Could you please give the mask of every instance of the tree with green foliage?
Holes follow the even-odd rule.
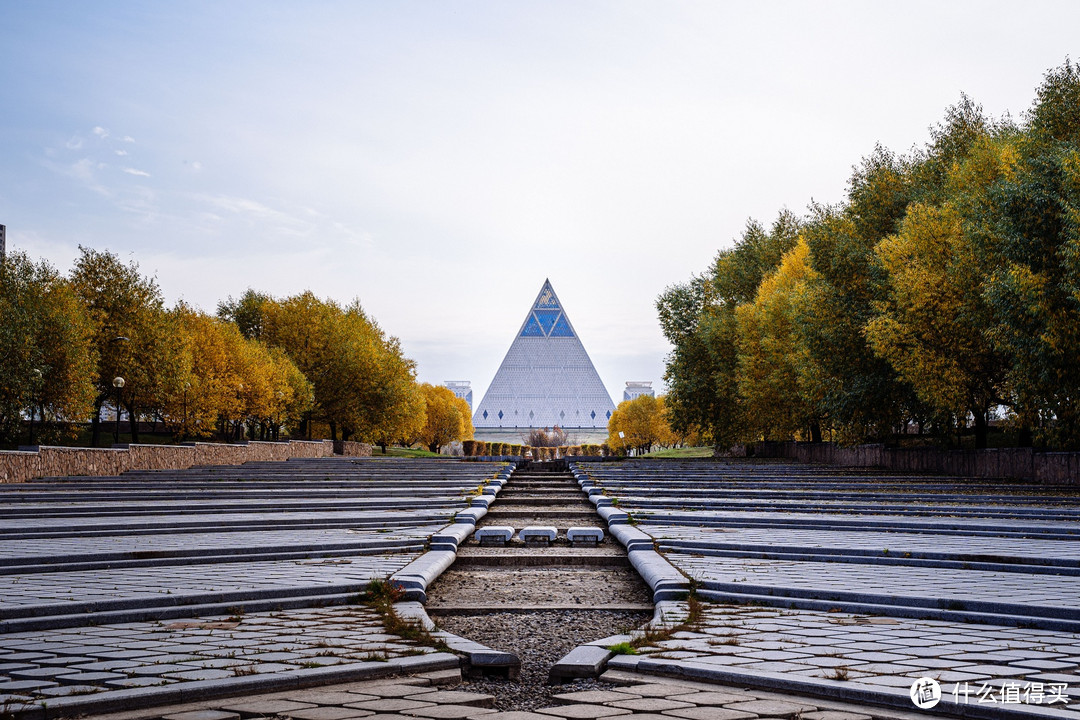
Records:
[[[93,331],[92,341],[97,359],[96,396],[91,417],[93,445],[98,445],[101,409],[107,401],[115,402],[114,378],[123,377],[125,382],[119,400],[128,412],[132,442],[138,442],[138,421],[140,416],[155,414],[173,389],[168,386],[179,377],[179,347],[169,325],[160,290],[155,280],[142,276],[136,263],[125,265],[112,253],[80,247],[80,254],[71,273],[71,285],[87,311]]]
[[[62,437],[60,425],[81,421],[89,412],[94,394],[95,356],[90,319],[68,283],[46,262],[33,263],[24,253],[10,252],[0,264],[0,381],[0,443],[12,447],[20,442],[24,417],[31,421],[26,441],[57,440]]]

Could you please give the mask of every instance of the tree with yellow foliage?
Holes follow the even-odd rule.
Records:
[[[607,444],[618,452],[624,454],[631,449],[644,453],[650,452],[654,446],[674,445],[675,437],[669,424],[664,397],[656,398],[649,395],[641,395],[636,398],[622,401],[609,419]]]
[[[421,441],[432,452],[439,452],[443,446],[453,441],[469,439],[473,436],[473,428],[468,405],[463,399],[457,398],[449,388],[423,383],[420,387],[425,399],[425,423],[420,435]]]
[[[817,274],[808,264],[809,248],[805,239],[800,236],[794,248],[784,254],[778,268],[764,278],[758,287],[754,301],[737,307],[738,384],[746,439],[787,439],[805,432],[813,441],[820,441],[821,433],[815,398],[808,396],[808,386],[802,379],[807,360],[795,321],[795,310],[804,300],[807,285]]]
[[[939,207],[917,204],[910,206],[898,233],[881,240],[876,252],[888,276],[888,299],[879,306],[879,315],[866,325],[866,334],[874,350],[883,357],[911,384],[922,401],[961,420],[970,412],[974,418],[977,447],[986,447],[988,412],[1001,396],[998,389],[1004,370],[1002,359],[984,334],[992,318],[979,290],[986,271],[963,229],[961,216],[951,203]]]

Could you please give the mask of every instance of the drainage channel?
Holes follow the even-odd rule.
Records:
[[[606,533],[606,526],[563,463],[533,463],[515,470],[477,527],[477,531],[513,527],[514,537],[501,547],[471,538],[460,544],[455,562],[427,590],[426,611],[441,629],[518,657],[521,669],[507,668],[505,678],[472,679],[471,687],[496,696],[496,707],[503,710],[527,710],[552,704],[551,695],[568,690],[548,684],[550,668],[577,645],[636,629],[653,618],[652,592],[629,563],[625,549]],[[567,530],[576,527],[604,528],[605,539],[591,547],[567,540]],[[518,535],[525,527],[555,529],[554,542],[524,542]],[[599,687],[595,681],[587,681],[588,687]]]

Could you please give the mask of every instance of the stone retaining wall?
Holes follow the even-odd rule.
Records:
[[[43,446],[32,452],[16,451],[0,451],[0,483],[12,483],[25,482],[34,478],[77,475],[102,476],[117,475],[128,470],[179,470],[198,465],[237,465],[251,461],[279,461],[294,458],[328,457],[334,453],[331,441],[290,441],[286,442],[253,442],[237,445],[206,443],[173,446],[161,445],[130,445],[125,448],[83,448]]]
[[[370,457],[372,453],[372,444],[350,441],[333,441],[333,447],[334,453],[339,455],[353,457]]]
[[[912,449],[888,448],[882,444],[870,444],[851,447],[840,447],[833,443],[766,442],[753,444],[753,454],[758,457],[772,457],[849,467],[870,467],[901,472],[918,472],[972,477],[1028,479],[1050,484],[1080,484],[1080,452],[1041,452],[1028,448],[1009,448],[974,450],[942,450],[923,448]]]

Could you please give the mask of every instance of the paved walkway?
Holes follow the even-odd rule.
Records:
[[[906,478],[770,462],[630,463],[586,465],[590,481],[634,520],[637,530],[653,538],[664,559],[696,584],[703,609],[698,623],[665,639],[638,638],[640,654],[616,656],[608,667],[710,679],[719,682],[912,706],[911,684],[923,676],[937,680],[948,696],[941,708],[973,713],[957,706],[969,699],[983,711],[998,697],[997,713],[1080,718],[1080,500],[1076,489],[910,477]]]
[[[466,720],[574,720],[582,718],[624,718],[636,720],[752,720],[771,718],[818,720],[917,720],[926,716],[918,712],[870,707],[852,703],[796,697],[788,694],[675,679],[653,677],[620,671],[609,671],[603,678],[610,689],[581,691],[567,685],[567,691],[555,696],[556,704],[529,712],[515,711],[500,712],[493,709],[494,696],[469,690],[469,683],[461,684],[459,672],[444,671],[399,678],[343,684],[314,689],[297,689],[250,698],[201,702],[158,709],[101,715],[102,720],[239,720],[243,718],[292,718],[298,720],[348,720],[355,717],[373,720],[461,719]]]

